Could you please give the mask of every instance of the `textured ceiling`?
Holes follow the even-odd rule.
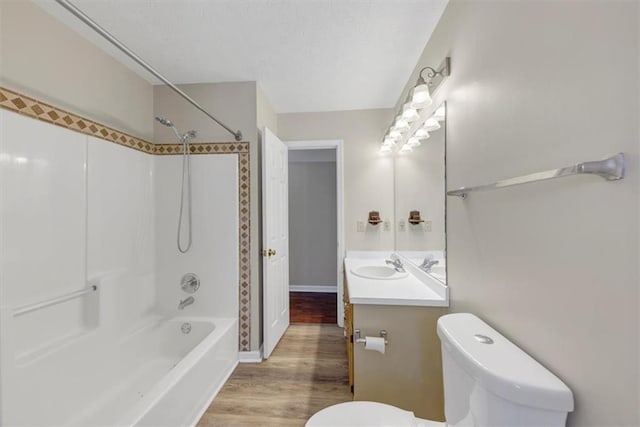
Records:
[[[72,2],[174,83],[191,83],[245,81],[258,81],[277,113],[327,111],[393,107],[444,9],[448,0],[72,0]],[[161,83],[95,34],[68,12],[51,0],[35,0],[41,7],[96,44],[154,84]]]

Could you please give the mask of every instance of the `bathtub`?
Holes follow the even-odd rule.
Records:
[[[201,416],[238,363],[238,319],[195,317],[171,317],[147,316],[115,341],[108,339],[106,330],[89,330],[57,343],[51,347],[13,357],[7,357],[11,344],[10,336],[3,336],[3,350],[1,354],[3,385],[0,394],[2,403],[0,424],[8,426],[165,426],[169,427],[194,425]],[[3,316],[3,327],[10,320]]]

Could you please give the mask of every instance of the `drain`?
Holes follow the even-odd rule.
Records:
[[[191,332],[192,328],[191,324],[187,322],[186,322],[182,324],[181,329],[182,333],[187,334]]]

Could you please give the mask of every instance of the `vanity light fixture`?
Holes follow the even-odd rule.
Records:
[[[445,116],[446,114],[444,105],[441,105],[434,113],[434,114],[435,115],[431,116],[440,122],[445,120]]]
[[[416,84],[409,93],[405,102],[384,137],[382,146],[379,154],[390,154],[394,152],[404,153],[412,151],[412,147],[420,146],[420,141],[429,138],[429,132],[440,128],[439,121],[443,121],[445,116],[444,106],[439,107],[432,115],[428,108],[432,103],[431,92],[435,91],[445,78],[450,75],[450,57],[446,57],[438,70],[431,67],[425,67],[420,70]]]
[[[440,129],[440,125],[438,121],[435,117],[434,118],[433,116],[428,119],[425,122],[422,129],[426,131],[434,131]]]
[[[421,145],[420,139],[419,138],[414,136],[408,139],[405,145],[411,147],[411,148],[416,147]]]

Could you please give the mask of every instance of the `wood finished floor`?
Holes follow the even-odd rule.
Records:
[[[335,325],[317,324],[292,324],[268,360],[258,364],[240,364],[202,417],[197,427],[219,427],[252,426],[279,427],[304,426],[307,419],[317,411],[331,405],[352,400],[348,384],[348,374],[346,350],[342,329]]]
[[[322,323],[337,324],[337,293],[320,293],[298,292],[290,292],[290,319],[291,323]]]

